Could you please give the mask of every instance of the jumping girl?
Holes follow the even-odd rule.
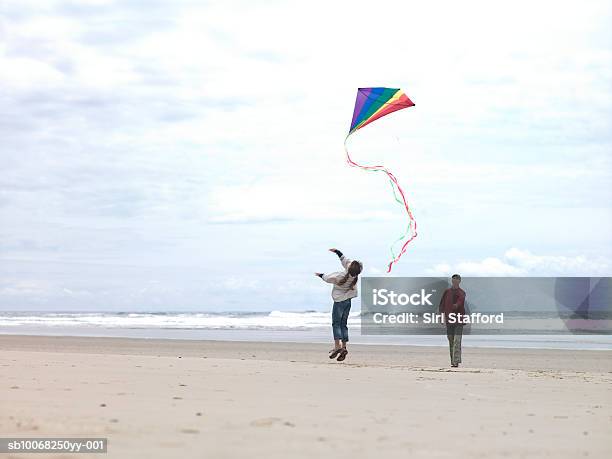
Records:
[[[334,349],[330,350],[329,358],[333,359],[337,357],[337,361],[342,361],[346,358],[348,351],[346,346],[349,339],[347,323],[351,306],[351,299],[358,295],[357,287],[358,277],[362,270],[362,264],[358,261],[349,259],[339,250],[333,248],[329,250],[338,256],[345,271],[339,272],[335,272],[330,274],[314,273],[323,280],[334,285],[332,289],[332,297],[334,301],[332,312],[332,327],[334,342]]]

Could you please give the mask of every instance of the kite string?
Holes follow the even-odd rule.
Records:
[[[351,134],[350,132],[345,139],[344,144],[348,164],[353,167],[357,167],[369,171],[385,172],[389,179],[390,180],[395,199],[398,203],[402,204],[406,211],[409,219],[409,223],[406,231],[393,244],[391,248],[392,259],[389,263],[387,273],[391,272],[393,264],[398,262],[401,257],[405,252],[408,245],[417,235],[417,225],[415,220],[409,207],[404,193],[396,178],[391,171],[382,165],[368,166],[361,165],[353,161],[348,151],[347,144],[348,139]],[[412,227],[413,233],[409,239],[405,241],[400,250],[399,254],[396,257],[393,250],[394,245],[405,238]],[[398,200],[395,190],[396,186],[403,201]]]

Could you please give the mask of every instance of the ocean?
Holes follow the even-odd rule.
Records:
[[[331,342],[330,312],[307,311],[299,312],[273,311],[261,312],[64,312],[18,311],[14,312],[0,312],[0,334],[115,337],[245,341],[306,342],[320,343]],[[518,335],[465,335],[462,346],[470,347],[612,350],[612,335],[608,334],[522,334]],[[352,311],[349,320],[349,334],[351,343],[403,345],[447,346],[445,335],[362,335],[360,311]]]

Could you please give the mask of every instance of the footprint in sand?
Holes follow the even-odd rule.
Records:
[[[257,427],[270,427],[274,425],[281,425],[289,427],[295,427],[295,424],[288,421],[284,421],[280,418],[276,417],[270,417],[268,418],[263,418],[252,421],[250,425]]]

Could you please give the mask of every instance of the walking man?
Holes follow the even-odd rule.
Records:
[[[458,274],[453,274],[451,280],[452,287],[445,290],[441,299],[439,307],[439,312],[444,314],[444,320],[446,324],[446,328],[450,354],[451,367],[458,367],[461,362],[461,344],[463,328],[463,317],[465,313],[465,300],[466,294],[464,290],[459,287],[462,277]]]

